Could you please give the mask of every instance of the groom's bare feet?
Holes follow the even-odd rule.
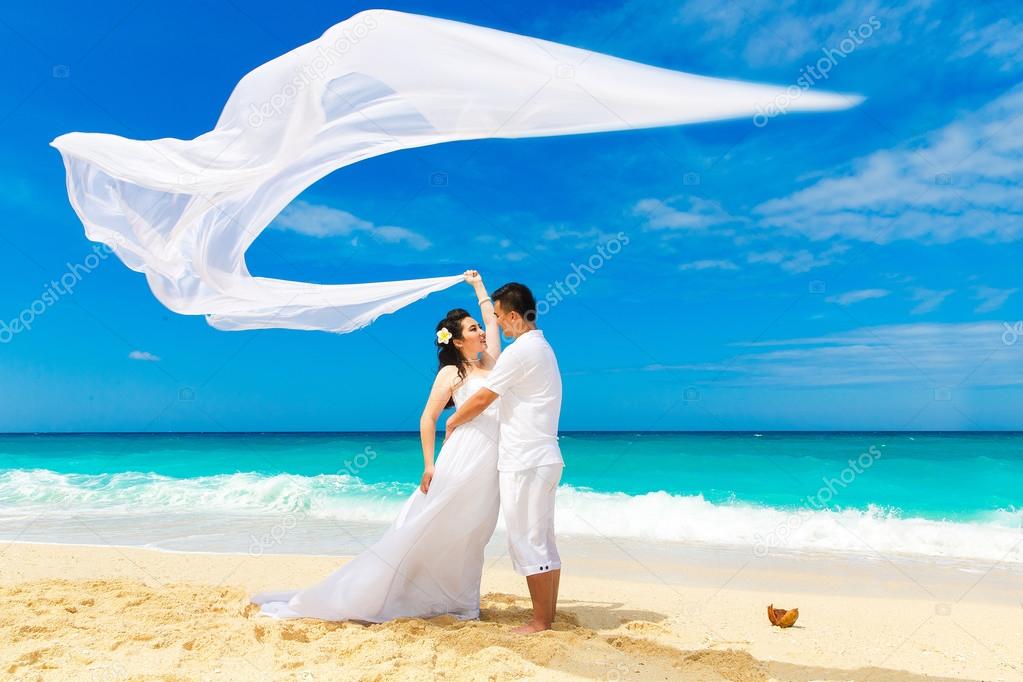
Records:
[[[532,620],[528,623],[513,630],[515,634],[530,634],[550,629],[555,617],[557,589],[560,578],[560,568],[556,570],[533,574],[526,577],[533,608]]]
[[[550,625],[533,621],[531,622],[513,629],[512,632],[516,634],[530,634],[552,629]]]

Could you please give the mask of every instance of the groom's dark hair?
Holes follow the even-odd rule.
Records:
[[[507,312],[512,311],[519,313],[528,322],[535,323],[537,316],[535,299],[529,288],[520,283],[512,282],[500,287],[492,293],[491,298],[494,303],[500,302],[503,310]]]

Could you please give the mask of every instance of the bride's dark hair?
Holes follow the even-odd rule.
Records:
[[[467,361],[454,343],[455,339],[462,340],[462,321],[471,315],[467,311],[459,307],[448,312],[445,317],[436,326],[437,333],[445,328],[452,335],[446,344],[440,342],[439,339],[434,339],[438,349],[438,370],[450,365],[456,366],[459,378],[459,382],[465,379],[467,374]],[[454,407],[453,399],[448,402],[447,408]]]

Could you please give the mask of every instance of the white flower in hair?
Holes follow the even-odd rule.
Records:
[[[444,345],[448,344],[453,335],[451,333],[446,327],[442,327],[436,334],[437,338],[437,342]]]

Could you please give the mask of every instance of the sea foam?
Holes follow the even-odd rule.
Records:
[[[601,492],[564,485],[559,488],[556,523],[558,534],[629,539],[661,544],[686,543],[750,548],[759,557],[777,551],[834,551],[881,557],[900,555],[1023,563],[1023,512],[1008,508],[991,512],[968,522],[903,516],[899,510],[876,507],[832,511],[807,508],[781,508],[737,502],[712,503],[699,496],[653,492],[637,495]],[[131,472],[93,475],[60,473],[43,469],[0,472],[0,517],[15,518],[58,511],[97,514],[135,524],[145,515],[209,515],[298,516],[343,522],[388,524],[417,485],[413,482],[367,483],[354,476],[238,473],[180,479],[151,473]]]

